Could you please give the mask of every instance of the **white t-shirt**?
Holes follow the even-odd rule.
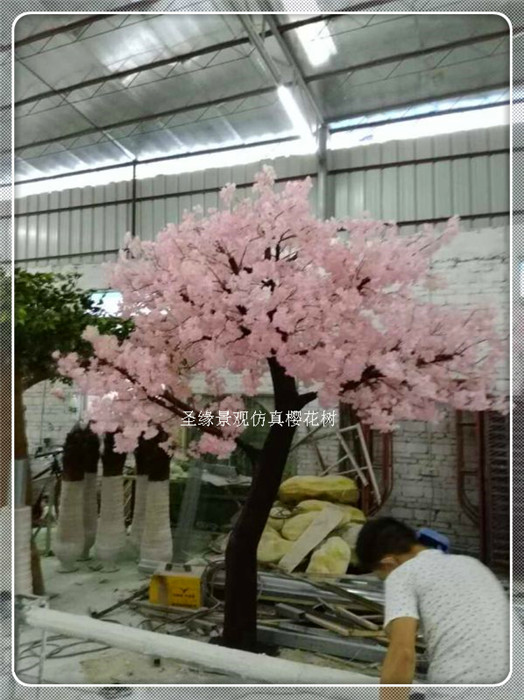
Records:
[[[444,553],[438,550],[427,549],[423,551],[394,570],[387,578],[385,584],[385,627],[395,618],[406,617],[417,618],[426,643],[429,663],[427,684],[497,684],[505,680],[509,672],[510,647],[509,640],[509,601],[503,588],[493,573],[479,561],[471,557]],[[429,689],[424,690],[427,698],[468,697],[465,689]]]

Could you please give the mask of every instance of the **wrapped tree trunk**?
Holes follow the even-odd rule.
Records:
[[[144,525],[141,541],[140,552],[140,560],[145,560],[157,562],[170,562],[172,558],[173,548],[170,520],[170,458],[164,450],[158,445],[167,439],[166,433],[159,433],[155,438],[144,442],[144,446],[147,451],[147,465],[149,478],[147,490]]]
[[[103,570],[107,572],[118,571],[117,560],[122,557],[126,547],[126,533],[124,511],[123,471],[126,455],[114,452],[114,433],[106,433],[104,437],[104,445],[102,457],[103,473],[101,485],[101,503],[95,543],[95,552],[97,557],[103,564]]]
[[[84,432],[81,426],[77,425],[68,433],[64,444],[62,481],[58,522],[53,549],[60,562],[59,571],[64,573],[78,570],[76,562],[81,557],[84,550],[85,535],[83,506],[84,502],[84,475],[83,466]]]
[[[253,476],[252,484],[242,511],[230,535],[226,551],[226,576],[224,628],[221,642],[224,646],[253,651],[257,650],[256,630],[257,624],[257,548],[273,503],[276,498],[296,427],[285,424],[272,426],[263,446]],[[314,398],[314,394],[299,395],[294,379],[288,376],[275,358],[269,358],[269,365],[274,389],[275,409],[284,415],[289,411],[301,410],[308,402]]]
[[[98,492],[97,488],[98,472],[98,466],[100,454],[100,449],[99,438],[91,429],[88,424],[84,431],[85,441],[83,466],[84,468],[84,500],[83,504],[84,524],[84,547],[82,555],[82,560],[88,560],[90,551],[94,544],[96,538],[98,514]]]
[[[148,484],[148,442],[141,437],[138,445],[134,453],[135,457],[136,476],[135,481],[134,498],[133,519],[129,530],[130,540],[138,555],[139,554],[145,518],[147,490]]]
[[[31,512],[32,500],[32,488],[28,457],[28,453],[23,400],[23,382],[19,372],[15,371],[13,405],[14,403],[14,456],[16,468],[24,469],[25,487],[25,503]],[[28,551],[25,542],[21,541],[22,533],[15,530],[15,548],[18,553],[18,557],[22,557],[22,552],[29,551],[32,580],[32,592],[36,595],[44,595],[45,592],[39,554],[35,545],[32,541]],[[17,519],[15,512],[15,524]]]

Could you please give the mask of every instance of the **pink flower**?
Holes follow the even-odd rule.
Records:
[[[412,236],[400,235],[395,225],[370,218],[321,221],[313,215],[309,201],[311,182],[307,179],[276,186],[273,168],[266,167],[257,176],[250,196],[237,196],[234,184],[221,190],[222,208],[201,216],[189,211],[178,225],[168,224],[152,242],[128,236],[120,260],[110,266],[110,285],[122,294],[124,315],[135,320],[134,330],[124,342],[88,327],[83,336],[93,344],[94,356],[85,367],[76,354],[54,354],[60,374],[73,379],[82,391],[94,398],[89,412],[99,429],[120,429],[119,445],[128,452],[143,432],[152,437],[159,426],[175,437],[185,410],[243,411],[240,396],[227,396],[229,372],[236,391],[255,396],[268,376],[268,358],[275,357],[287,378],[316,390],[322,407],[330,408],[342,400],[353,405],[360,419],[379,430],[391,430],[400,420],[434,420],[442,406],[480,410],[500,410],[504,399],[496,388],[498,366],[506,347],[496,331],[496,315],[425,302],[419,293],[433,286],[430,257],[458,233],[458,219],[450,219],[442,234],[427,226]],[[228,456],[242,427],[222,426],[219,435],[210,434],[203,425],[198,452]],[[173,450],[171,437],[164,449]]]
[[[63,388],[59,387],[54,387],[50,392],[52,396],[62,401],[64,401],[66,397]]]

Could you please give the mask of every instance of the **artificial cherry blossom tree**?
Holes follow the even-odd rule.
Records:
[[[222,209],[187,213],[179,225],[169,225],[150,243],[131,237],[110,272],[110,285],[123,293],[123,315],[134,319],[135,329],[120,346],[116,339],[89,328],[85,335],[96,351],[87,369],[73,353],[60,359],[60,369],[94,399],[91,415],[96,430],[116,432],[116,450],[134,450],[141,435],[147,439],[156,435],[160,426],[172,435],[190,410],[218,418],[210,424],[203,420],[196,450],[225,457],[239,445],[251,454],[254,464],[252,487],[230,537],[226,553],[226,587],[223,644],[237,648],[256,649],[256,548],[279,486],[296,428],[293,424],[272,425],[262,449],[256,452],[242,441],[241,429],[227,424],[221,412],[241,409],[240,397],[226,395],[223,370],[242,376],[245,395],[254,395],[263,375],[269,371],[273,385],[276,412],[300,411],[315,398],[326,408],[349,403],[360,420],[381,431],[391,430],[400,419],[434,420],[443,406],[477,410],[501,408],[503,402],[492,395],[497,363],[503,352],[491,313],[439,306],[423,300],[420,291],[431,282],[430,261],[432,254],[458,231],[458,220],[450,220],[441,235],[428,226],[415,236],[401,235],[394,224],[369,220],[317,220],[308,206],[309,180],[289,182],[277,190],[272,170],[266,167],[258,175],[250,197],[241,198],[232,184],[221,191]],[[204,407],[191,387],[197,374],[206,381],[206,393],[217,399]],[[176,449],[175,439],[162,443],[168,453]]]

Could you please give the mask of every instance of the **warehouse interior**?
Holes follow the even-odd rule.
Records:
[[[318,219],[373,219],[397,223],[401,236],[413,236],[427,224],[438,234],[451,216],[460,216],[459,233],[432,257],[431,269],[446,285],[423,293],[429,303],[471,309],[487,306],[505,346],[494,386],[499,395],[509,395],[510,205],[510,29],[504,17],[496,14],[284,14],[277,14],[26,14],[16,22],[14,50],[15,178],[15,266],[25,274],[78,273],[78,285],[110,316],[118,316],[121,294],[108,283],[107,263],[115,262],[126,240],[154,241],[166,224],[182,225],[185,211],[217,209],[222,188],[235,182],[238,195],[247,197],[263,165],[274,168],[277,188],[310,177],[309,204]],[[170,458],[166,508],[171,557],[147,558],[133,549],[141,477],[134,454],[127,454],[119,477],[102,476],[102,463],[95,464],[94,490],[100,509],[97,526],[114,527],[114,516],[125,529],[117,551],[72,557],[64,555],[64,503],[65,443],[75,426],[87,422],[92,400],[77,385],[46,380],[32,383],[23,393],[23,409],[33,506],[18,510],[15,519],[15,590],[29,601],[15,647],[15,675],[26,683],[117,684],[177,684],[278,683],[298,663],[310,683],[377,683],[385,650],[382,585],[367,575],[356,575],[352,538],[343,574],[310,577],[303,561],[292,571],[280,568],[274,556],[259,557],[259,637],[289,669],[247,667],[238,675],[225,657],[220,671],[212,662],[191,663],[179,650],[167,652],[163,640],[208,643],[220,634],[226,541],[252,486],[252,474],[240,449],[225,459],[194,456],[188,446],[193,433],[185,428],[180,450]],[[508,415],[493,411],[445,410],[437,421],[404,420],[391,433],[372,429],[336,405],[336,422],[314,428],[299,425],[272,517],[279,541],[297,541],[313,521],[300,505],[310,499],[331,500],[325,492],[286,498],[286,483],[293,479],[346,478],[356,487],[348,535],[351,539],[369,517],[390,516],[441,535],[454,553],[471,555],[486,564],[508,590],[510,569],[510,432]],[[75,638],[72,615],[119,626],[110,643],[76,638],[76,652],[66,651]],[[249,399],[249,410],[267,415],[276,408],[269,373]],[[161,637],[157,653],[146,657],[124,641],[130,627]],[[172,568],[196,587],[197,602],[168,601]],[[18,549],[27,557],[31,535],[38,551],[44,594],[38,596]],[[53,622],[56,637],[46,645],[37,622],[42,608],[70,615]],[[102,479],[118,479],[120,502],[104,517]],[[345,629],[318,605],[328,605],[346,608]],[[239,377],[230,372],[225,379],[228,394],[243,393]],[[426,667],[423,647],[417,660],[417,678],[424,679]],[[285,537],[306,513],[307,524]],[[522,296],[519,274],[514,274],[515,294]],[[253,439],[264,441],[266,432],[253,429]],[[317,399],[307,409],[325,410]],[[196,380],[194,394],[207,392]]]

